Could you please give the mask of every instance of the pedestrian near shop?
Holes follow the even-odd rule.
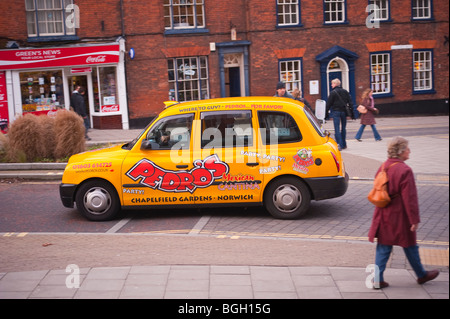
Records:
[[[377,173],[383,168],[387,170],[388,180],[388,190],[391,200],[390,204],[383,208],[376,207],[374,212],[372,221],[368,236],[371,243],[377,238],[376,254],[375,261],[377,268],[375,272],[374,285],[374,289],[385,288],[390,285],[384,280],[384,273],[386,265],[392,251],[393,245],[401,246],[418,279],[417,280],[418,284],[422,284],[428,281],[435,279],[439,274],[439,270],[426,271],[421,262],[416,237],[416,233],[420,221],[417,189],[415,183],[413,171],[405,162],[410,157],[409,141],[401,137],[394,137],[387,147],[388,158],[380,168]]]
[[[89,119],[86,110],[86,106],[84,100],[85,89],[83,87],[77,86],[75,90],[73,92],[71,98],[71,105],[74,111],[83,118],[85,129],[85,136],[86,140],[91,140],[89,136],[87,135],[89,127]]]
[[[338,79],[333,79],[331,83],[332,90],[327,100],[326,107],[326,120],[328,117],[332,117],[335,131],[335,139],[338,145],[340,150],[347,149],[346,137],[346,133],[347,117],[352,117],[350,118],[355,119],[353,109],[353,105],[351,97],[348,91],[341,87],[341,81]]]
[[[361,113],[361,117],[360,122],[361,125],[355,137],[356,141],[362,142],[362,137],[364,130],[367,125],[370,125],[372,129],[374,135],[375,141],[381,141],[382,139],[379,133],[376,128],[376,124],[375,115],[379,113],[378,109],[375,107],[373,95],[373,91],[370,89],[365,89],[361,97],[361,105],[365,107],[366,113]]]

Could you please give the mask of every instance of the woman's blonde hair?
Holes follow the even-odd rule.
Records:
[[[361,96],[362,101],[364,101],[364,99],[366,99],[369,95],[371,91],[372,93],[372,89],[368,88],[364,90]]]
[[[301,91],[297,88],[296,88],[291,92],[293,93],[291,93],[294,98],[301,98]]]
[[[387,152],[388,154],[388,158],[399,158],[399,155],[403,153],[408,147],[409,141],[404,138],[400,136],[397,136],[392,139],[388,146]]]

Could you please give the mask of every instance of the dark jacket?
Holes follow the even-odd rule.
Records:
[[[335,87],[331,92],[327,100],[326,107],[326,114],[328,114],[331,108],[332,111],[346,112],[346,104],[348,104],[350,108],[348,108],[351,113],[352,114],[347,114],[353,118],[353,103],[350,95],[349,92],[344,89],[340,87]]]
[[[390,204],[384,208],[375,208],[371,225],[368,236],[372,243],[376,237],[379,243],[385,245],[397,245],[405,248],[416,245],[416,232],[410,231],[411,225],[420,223],[418,196],[412,169],[401,160],[392,158],[394,159],[388,159],[385,163],[386,168],[393,163],[397,162],[398,164],[393,166],[388,169],[388,191],[392,200]]]
[[[83,118],[87,116],[86,107],[83,96],[77,92],[74,92],[71,97],[71,105],[76,113],[83,117]]]

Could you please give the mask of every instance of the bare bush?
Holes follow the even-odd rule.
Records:
[[[54,157],[59,158],[69,156],[86,150],[85,145],[85,128],[82,118],[74,112],[65,110],[62,110],[57,112],[55,119],[54,131],[56,139],[56,143],[54,153]]]
[[[39,156],[43,158],[53,159],[55,158],[54,153],[56,144],[55,127],[55,118],[50,116],[37,116],[39,127],[39,135],[42,146],[42,152]]]
[[[54,117],[44,116],[37,116],[29,114],[19,117],[11,124],[7,135],[2,137],[0,141],[1,147],[6,155],[6,160],[13,162],[30,162],[46,158],[52,160],[60,159],[85,151],[85,130],[82,118],[74,112],[65,110],[59,110]]]
[[[36,115],[27,114],[16,119],[10,127],[8,134],[8,141],[7,156],[9,160],[21,162],[26,161],[34,161],[44,153],[43,146],[41,142],[39,121]]]

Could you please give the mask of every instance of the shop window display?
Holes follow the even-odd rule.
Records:
[[[119,104],[117,92],[116,75],[116,67],[98,67],[93,74],[93,81],[94,103],[94,111],[97,112],[107,113],[110,112],[115,112],[119,111]]]
[[[24,72],[20,72],[20,79],[23,113],[46,114],[52,110],[56,110],[60,108],[64,108],[64,93],[62,75],[62,70],[56,70],[54,71]]]

